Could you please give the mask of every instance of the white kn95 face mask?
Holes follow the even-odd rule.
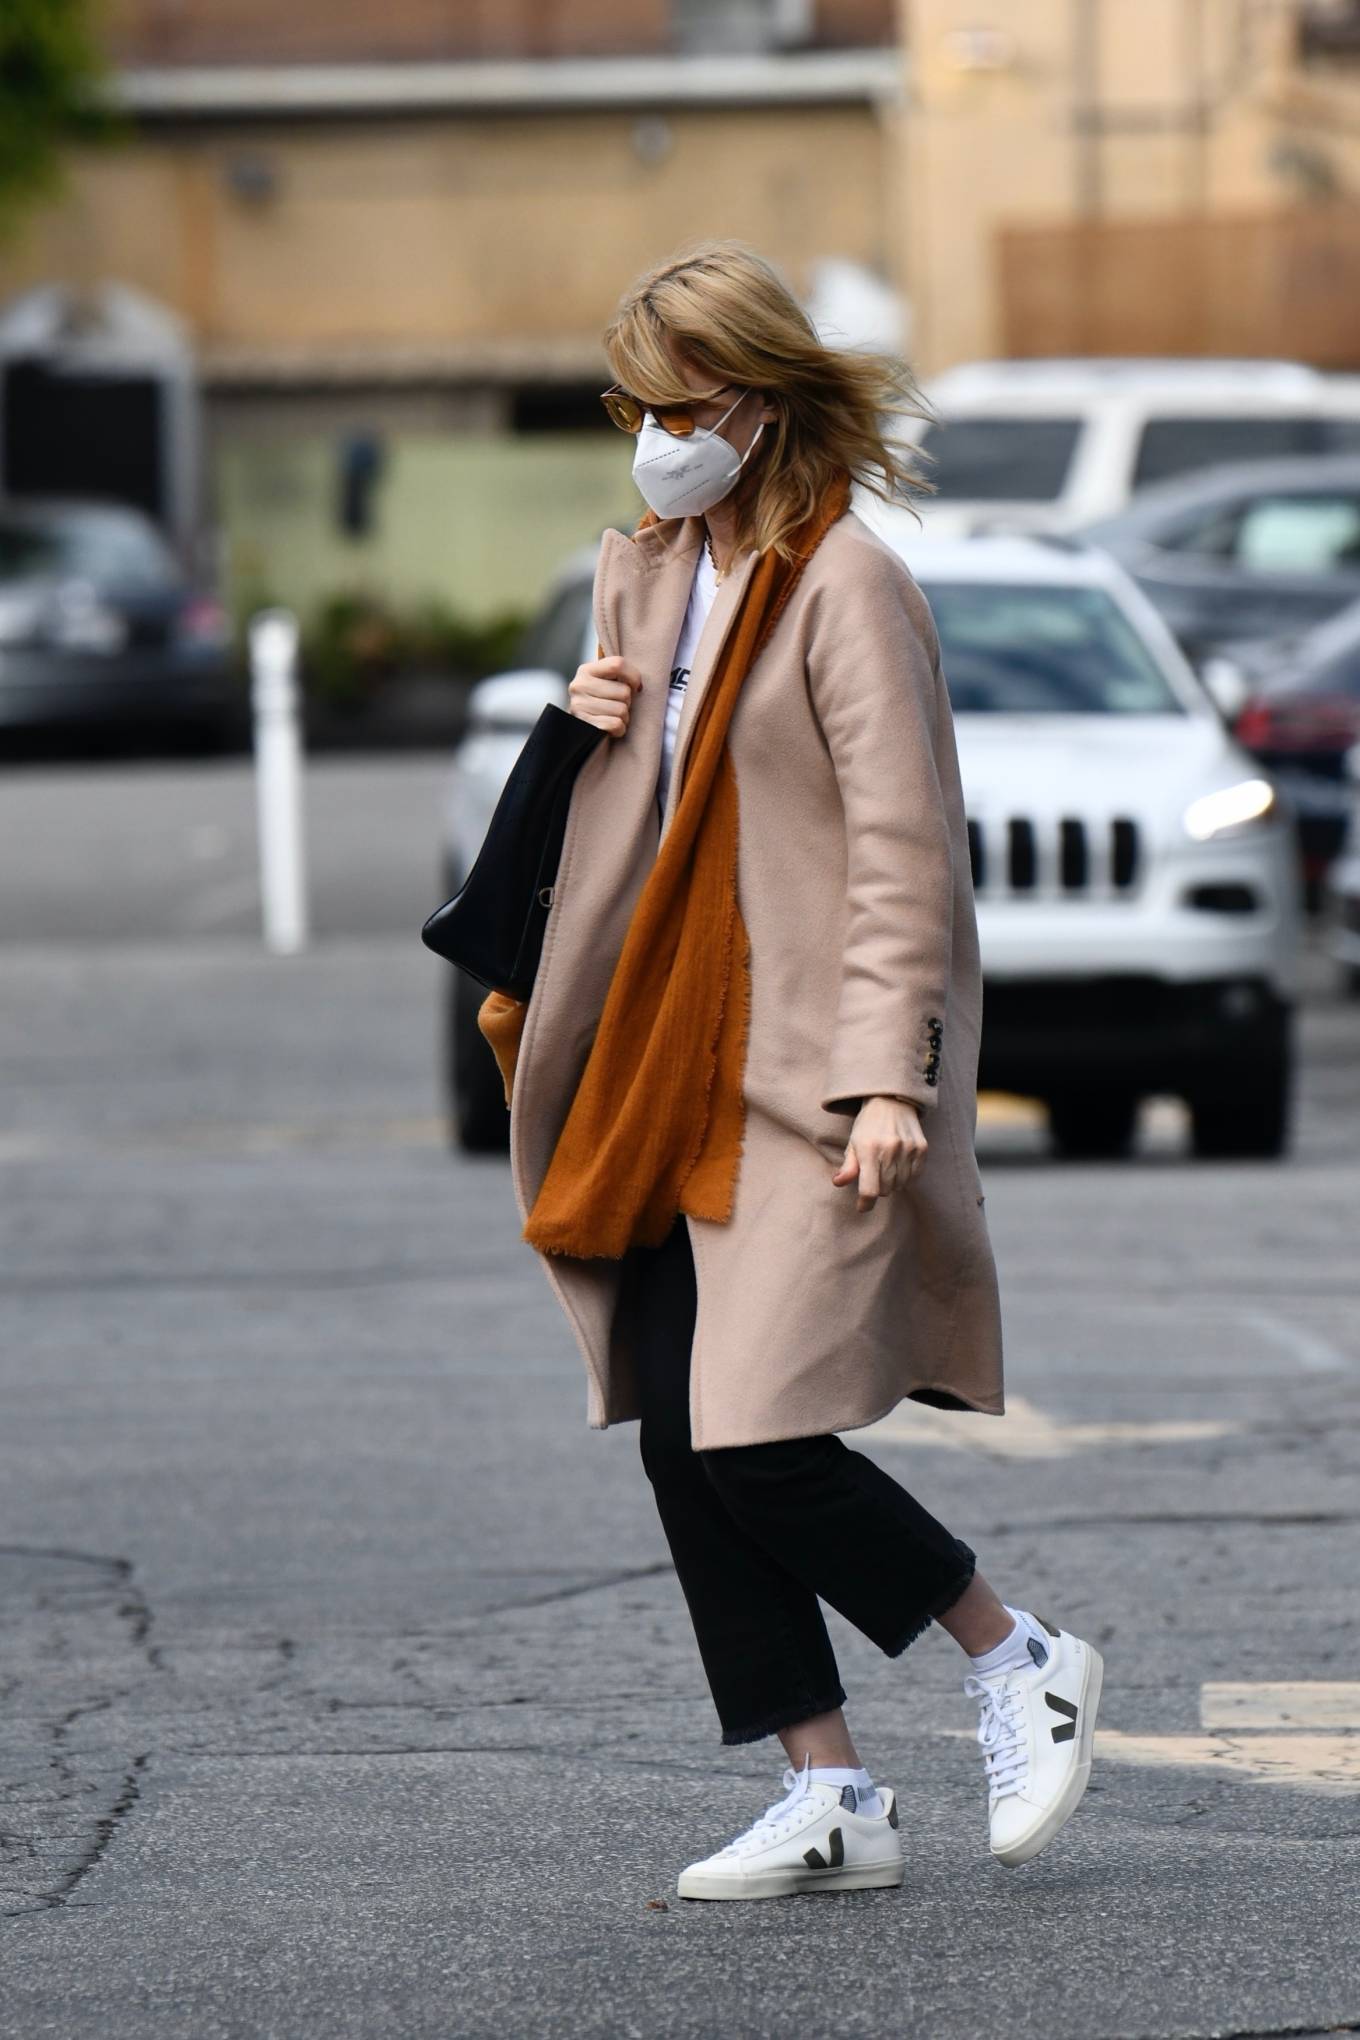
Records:
[[[737,481],[761,434],[765,420],[761,420],[744,455],[714,428],[697,428],[683,439],[666,432],[647,410],[639,433],[631,472],[642,496],[661,519],[702,514],[722,500]],[[717,422],[724,424],[748,392],[744,390]]]

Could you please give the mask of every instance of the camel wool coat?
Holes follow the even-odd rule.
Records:
[[[906,565],[852,509],[828,529],[742,686],[728,734],[739,799],[738,899],[750,940],[751,1004],[744,1079],[745,1133],[732,1215],[726,1224],[681,1217],[690,1230],[698,1290],[690,1385],[692,1445],[702,1450],[854,1428],[879,1418],[904,1398],[995,1414],[1004,1410],[998,1291],[974,1149],[981,982],[966,827],[950,710],[931,610]],[[696,712],[758,556],[744,551],[719,587],[695,656],[677,735],[666,812],[658,818],[656,795],[668,677],[705,526],[689,516],[604,536],[594,584],[594,622],[604,654],[624,654],[642,673],[625,734],[599,743],[576,778],[536,982],[523,1021],[511,1084],[511,1164],[516,1201],[526,1220],[583,1071],[630,916],[675,807]],[[538,1255],[578,1342],[588,1375],[588,1422],[597,1429],[639,1416],[634,1351],[618,1300],[621,1260]],[[857,1212],[855,1185],[833,1186],[860,1098],[882,1091],[918,1105],[930,1151],[915,1181]]]

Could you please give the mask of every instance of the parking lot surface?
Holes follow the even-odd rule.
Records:
[[[298,960],[266,959],[253,940],[247,780],[240,767],[40,776],[10,786],[3,1019],[0,1635],[0,2033],[7,2038],[400,2035],[1036,2035],[1105,2040],[1360,2030],[1356,1953],[1360,1689],[1354,1622],[1360,1501],[1359,1018],[1311,963],[1298,1146],[1284,1165],[1189,1163],[1177,1108],[1154,1105],[1132,1164],[1055,1166],[1025,1105],[985,1100],[979,1147],[1006,1302],[1008,1416],[949,1416],[908,1405],[857,1439],[973,1544],[999,1590],[1095,1640],[1107,1666],[1093,1784],[1079,1815],[1036,1863],[1004,1872],[987,1855],[983,1778],[959,1652],[937,1628],[893,1662],[831,1617],[865,1761],[899,1792],[908,1869],[903,1890],[713,1908],[677,1900],[674,1875],[779,1796],[777,1745],[724,1750],[630,1428],[591,1434],[576,1347],[519,1228],[505,1163],[448,1152],[436,1076],[438,966],[415,938],[431,900],[437,759],[314,775],[314,866],[324,940]],[[209,826],[217,849],[195,862],[183,844]]]

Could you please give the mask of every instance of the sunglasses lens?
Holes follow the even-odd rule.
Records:
[[[641,429],[646,410],[650,410],[659,425],[670,435],[679,438],[691,437],[696,429],[693,414],[689,410],[672,406],[645,406],[636,398],[624,391],[610,390],[602,393],[601,401],[610,420],[622,430],[635,434]]]
[[[610,391],[603,394],[601,401],[610,420],[622,430],[635,434],[640,429],[643,416],[642,409],[633,398],[623,393]]]

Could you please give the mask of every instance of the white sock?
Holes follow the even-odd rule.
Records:
[[[847,1786],[853,1788],[855,1797],[854,1811],[871,1818],[882,1815],[885,1809],[867,1769],[838,1767],[810,1767],[808,1772],[809,1780],[833,1785],[843,1792]]]
[[[1008,1604],[1003,1604],[1014,1619],[1014,1625],[1010,1634],[986,1653],[971,1656],[971,1665],[979,1675],[988,1676],[1023,1668],[1027,1669],[1047,1661],[1051,1646],[1048,1634],[1029,1612],[1013,1608]],[[1037,1647],[1033,1651],[1030,1647],[1032,1640]]]

